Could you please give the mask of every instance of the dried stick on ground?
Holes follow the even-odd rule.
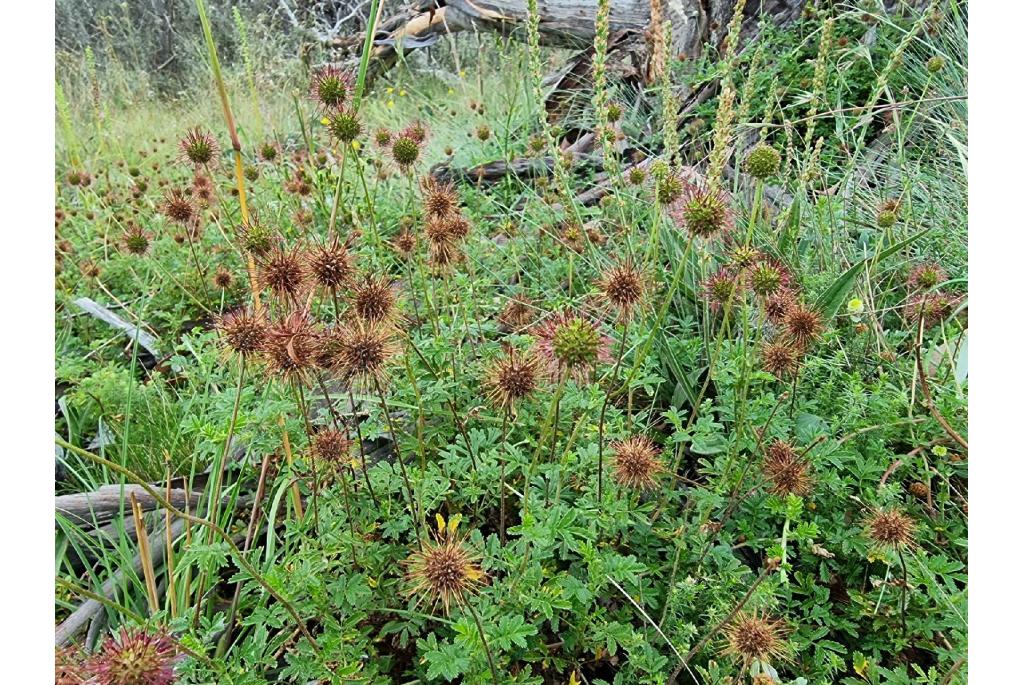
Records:
[[[95,599],[87,599],[55,629],[55,647],[61,647],[70,643],[73,637],[89,623],[105,606]],[[150,560],[155,568],[163,563],[166,551],[166,536],[162,527],[158,533],[153,536],[150,546]],[[123,567],[111,575],[100,589],[99,594],[109,599],[114,597],[128,569]],[[170,538],[176,538],[184,532],[185,521],[178,519],[172,525]],[[143,568],[143,558],[137,554],[132,563],[131,572],[137,575],[141,573]]]

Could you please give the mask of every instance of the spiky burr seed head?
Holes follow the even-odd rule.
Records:
[[[211,165],[217,161],[220,151],[218,143],[210,133],[197,126],[187,132],[183,139],[179,142],[180,156],[182,160],[192,164],[197,167]]]
[[[922,481],[915,481],[908,486],[908,491],[914,496],[920,499],[926,499],[930,491],[930,488],[928,484]]]
[[[916,527],[914,521],[902,511],[896,508],[887,510],[881,509],[877,510],[868,517],[866,524],[866,534],[872,542],[882,548],[895,549],[913,546]]]
[[[770,618],[764,615],[743,612],[734,619],[726,630],[727,644],[722,653],[739,658],[746,664],[755,660],[766,662],[785,658],[787,654],[787,647],[785,641],[785,629],[781,621]]]
[[[421,145],[427,141],[428,131],[425,125],[420,121],[414,121],[403,130],[400,135],[408,138]]]
[[[721,311],[726,307],[737,307],[743,296],[744,284],[742,280],[723,267],[704,282],[703,290],[711,310],[716,313]]]
[[[878,212],[876,219],[877,226],[884,229],[894,226],[897,220],[897,213],[891,210],[885,209]]]
[[[373,141],[376,146],[381,149],[387,148],[391,144],[393,137],[393,133],[388,129],[384,127],[378,127],[373,134]]]
[[[193,177],[192,187],[191,189],[193,197],[199,206],[204,207],[209,207],[214,199],[214,189],[213,182],[210,177],[198,172]]]
[[[328,119],[328,129],[333,137],[340,142],[344,144],[348,144],[355,140],[362,132],[362,125],[359,120],[357,113],[353,110],[342,108],[332,114]]]
[[[659,457],[660,451],[648,437],[643,435],[635,435],[623,440],[612,442],[610,446],[613,454],[613,477],[621,486],[639,490],[654,490],[657,486],[659,476],[666,470]]]
[[[364,280],[355,286],[351,298],[352,309],[359,319],[370,324],[387,323],[393,320],[396,313],[396,299],[390,278],[386,276],[366,276]]]
[[[515,331],[523,328],[529,325],[534,319],[534,313],[535,309],[534,304],[531,299],[521,296],[516,296],[509,299],[498,316],[498,323],[505,331]]]
[[[304,312],[295,311],[268,326],[264,353],[271,370],[279,376],[304,382],[308,374],[317,366],[322,342],[322,330],[310,321]]]
[[[914,291],[925,290],[929,290],[942,283],[947,280],[947,275],[944,269],[938,264],[934,262],[925,262],[915,265],[912,269],[908,277],[907,284],[908,289]]]
[[[726,196],[721,191],[715,192],[709,189],[690,185],[680,199],[670,207],[669,213],[677,225],[684,227],[692,236],[707,240],[729,233],[734,227],[734,216]]]
[[[787,288],[790,282],[790,275],[788,269],[777,261],[771,258],[766,258],[756,263],[750,269],[748,279],[752,291],[757,297],[768,298],[782,290]]]
[[[634,186],[639,186],[643,184],[646,179],[646,174],[643,168],[635,166],[629,169],[627,177],[630,184]]]
[[[261,258],[258,280],[261,287],[270,289],[274,294],[284,298],[290,298],[295,299],[305,288],[307,284],[307,274],[304,263],[297,249],[287,250],[275,246],[270,252]]]
[[[423,193],[423,207],[425,216],[429,219],[433,218],[444,219],[458,212],[460,200],[453,183],[440,183],[430,176],[425,176],[421,181],[421,186]]]
[[[596,323],[567,309],[544,321],[535,328],[534,333],[538,340],[537,348],[542,357],[547,360],[554,375],[559,376],[565,373],[571,374],[579,380],[585,379],[598,364],[610,361],[609,350],[611,341],[601,333]]]
[[[811,492],[813,482],[811,477],[809,464],[804,460],[790,443],[777,439],[766,448],[762,466],[764,474],[770,483],[772,493],[781,496],[790,495],[805,496]]]
[[[403,563],[406,569],[406,594],[428,604],[433,609],[440,605],[444,613],[448,614],[452,605],[461,605],[472,595],[477,593],[487,580],[486,574],[480,566],[481,556],[469,547],[464,536],[457,534],[459,519],[455,517],[446,524],[442,516],[438,515],[438,531],[432,535],[433,539],[425,541],[421,549],[413,552]]]
[[[271,162],[275,161],[279,153],[279,149],[276,143],[269,141],[264,141],[259,148],[259,155],[262,160],[266,162]]]
[[[756,264],[764,255],[757,249],[747,245],[739,244],[733,246],[729,251],[727,265],[732,272],[737,274],[746,271]]]
[[[342,465],[348,462],[351,449],[353,443],[343,432],[333,429],[322,429],[314,434],[312,448],[314,455],[321,461],[338,465]]]
[[[534,155],[538,155],[546,151],[547,145],[545,138],[539,134],[534,134],[528,141],[527,146],[528,152]]]
[[[880,205],[876,215],[876,225],[880,228],[886,229],[892,227],[898,221],[901,204],[899,199],[890,198],[884,201]]]
[[[248,219],[236,228],[236,234],[244,251],[256,257],[262,257],[268,254],[277,242],[277,237],[271,229],[260,222],[257,214],[253,211]]]
[[[140,629],[129,630],[123,627],[118,635],[108,637],[91,661],[91,670],[96,683],[100,685],[170,685],[176,681],[174,670],[178,657],[175,642],[164,632],[148,633]]]
[[[334,239],[331,243],[314,246],[307,256],[306,263],[310,275],[317,284],[330,290],[335,291],[347,285],[354,271],[350,255],[345,246]]]
[[[78,645],[68,645],[55,650],[55,685],[85,685],[89,679],[88,666],[86,662],[86,655]]]
[[[347,102],[352,90],[353,79],[349,73],[333,66],[326,66],[315,73],[312,80],[310,90],[311,97],[318,102],[323,109],[334,109],[342,106]]]
[[[471,229],[471,224],[461,213],[456,212],[449,215],[443,219],[444,228],[450,239],[456,242],[464,240],[468,235]]]
[[[655,177],[655,198],[658,203],[662,205],[670,205],[678,199],[684,192],[685,186],[681,178],[675,173],[669,171],[664,174]]]
[[[577,253],[581,253],[585,246],[586,235],[582,226],[576,220],[565,220],[560,227],[560,238],[565,247]]]
[[[629,319],[637,308],[642,305],[646,297],[648,289],[647,280],[643,272],[633,264],[631,260],[626,259],[611,266],[605,270],[598,282],[598,286],[609,304],[616,310],[622,319]]]
[[[451,243],[452,237],[449,232],[447,223],[442,218],[433,217],[427,219],[424,225],[424,235],[431,246],[436,245]]]
[[[745,167],[748,174],[759,180],[765,180],[776,175],[781,164],[781,155],[778,150],[767,144],[761,143],[754,147],[745,160]]]
[[[161,206],[161,210],[169,219],[179,224],[186,225],[195,219],[198,215],[198,210],[190,194],[179,188],[173,188],[166,193]]]
[[[93,260],[85,260],[79,263],[79,269],[83,276],[88,279],[94,279],[99,277],[101,273],[100,267]]]
[[[814,342],[820,337],[824,329],[824,324],[821,314],[815,310],[802,304],[797,304],[790,308],[784,319],[784,326],[789,337],[799,346],[805,347]]]
[[[397,165],[404,170],[408,169],[418,160],[420,153],[420,144],[411,138],[403,134],[396,138],[391,145],[391,155]]]
[[[151,236],[139,226],[131,222],[125,229],[122,238],[122,243],[126,251],[131,254],[139,256],[143,255],[148,251],[151,241]]]
[[[779,324],[783,322],[790,309],[796,305],[796,299],[791,290],[787,288],[782,288],[774,293],[764,298],[763,305],[766,318],[771,322],[775,324]]]
[[[764,370],[781,379],[792,377],[799,367],[801,360],[800,349],[788,340],[776,340],[764,345],[762,349],[762,365]]]
[[[484,382],[488,396],[497,408],[509,414],[513,413],[517,404],[537,390],[540,384],[541,362],[532,352],[523,353],[514,349],[508,349],[504,356],[494,361],[485,373]]]
[[[452,241],[436,243],[430,243],[429,256],[428,261],[435,273],[444,273],[448,272],[457,264],[463,261],[465,256],[459,246]]]
[[[417,239],[415,234],[408,230],[402,230],[391,240],[391,245],[400,258],[404,260],[414,254],[417,246]]]
[[[398,351],[392,336],[391,329],[380,326],[376,326],[357,320],[334,334],[332,338],[329,362],[332,370],[336,372],[342,380],[360,388],[382,388],[388,380],[388,368]]]
[[[926,63],[926,69],[931,74],[936,74],[942,70],[945,66],[945,59],[941,56],[936,55],[930,58]]]
[[[263,351],[266,343],[267,329],[265,321],[248,309],[239,309],[224,314],[217,319],[216,326],[224,346],[229,350],[244,357],[250,357]]]
[[[222,265],[223,266],[219,266],[212,277],[212,281],[215,287],[222,290],[228,290],[234,282],[234,278],[231,271]]]

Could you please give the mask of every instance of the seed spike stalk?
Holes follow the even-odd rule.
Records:
[[[207,14],[204,0],[195,0],[207,49],[211,69],[220,100],[233,151],[236,185],[238,192],[241,219],[243,224],[247,224],[249,220],[241,145],[224,80],[222,74],[210,23]],[[256,312],[261,314],[262,308],[257,283],[255,262],[251,254],[247,254],[247,267],[252,295]]]

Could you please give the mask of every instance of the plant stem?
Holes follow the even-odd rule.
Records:
[[[211,69],[220,100],[234,155],[236,185],[238,192],[240,211],[243,225],[249,222],[249,215],[246,197],[244,173],[241,146],[225,84],[222,74],[210,23],[207,14],[204,0],[195,0],[209,57]],[[250,253],[247,257],[247,269],[249,273],[251,293],[254,301],[254,306],[257,314],[261,313],[262,309],[257,283],[254,258]]]
[[[381,407],[386,420],[394,448],[396,461],[398,462],[407,493],[409,510],[413,519],[414,529],[419,547],[422,551],[421,518],[418,514],[413,489],[402,456],[397,436],[383,389],[379,381],[374,378],[374,383],[381,402]]]
[[[360,422],[353,416],[352,422],[355,426],[359,453],[360,457],[361,467],[366,484],[375,508],[380,505],[372,488],[368,473],[366,458],[361,431]],[[350,387],[348,392],[351,409],[354,415],[355,407],[355,399]]]
[[[476,624],[481,640],[490,669],[494,685],[500,685],[501,682],[488,644],[486,638],[483,626],[477,613],[470,603],[467,601],[465,605],[473,618]]]
[[[611,393],[606,391],[599,418],[599,454],[597,474],[597,493],[598,507],[601,508],[602,502],[603,463],[604,443],[604,435],[606,411],[610,400]],[[627,340],[629,319],[624,319],[622,335],[612,375],[612,388],[616,388],[616,383]]]
[[[901,567],[902,573],[901,596],[900,607],[902,632],[905,637],[907,630],[906,620],[907,602],[907,579],[908,577],[907,568],[904,557],[902,547],[897,547],[897,552]]]

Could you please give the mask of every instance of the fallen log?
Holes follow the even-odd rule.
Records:
[[[111,518],[120,512],[123,506],[125,513],[130,515],[129,497],[133,492],[144,512],[158,508],[156,500],[140,485],[104,485],[91,492],[55,496],[55,513],[69,519],[76,524],[92,526],[96,521]],[[190,508],[198,503],[201,493],[182,489],[174,489],[170,491],[168,499],[177,508],[184,509],[187,501]]]
[[[98,614],[104,609],[104,603],[94,599],[87,599],[55,629],[55,644],[58,648],[69,644],[75,635],[81,630]],[[162,527],[159,532],[151,537],[150,556],[154,569],[164,563],[167,536]],[[123,568],[114,572],[103,584],[98,594],[111,600],[121,586],[122,578],[130,569]],[[172,523],[170,534],[171,539],[181,536],[185,527],[185,521],[180,519]],[[143,558],[137,554],[132,563],[131,572],[137,575],[142,572]]]
[[[441,182],[455,181],[485,184],[495,183],[508,176],[533,179],[550,175],[554,169],[554,157],[543,157],[531,158],[527,157],[512,160],[508,162],[501,160],[494,161],[468,168],[451,167],[445,164],[434,165],[429,174]],[[602,156],[598,154],[573,155],[573,168],[599,168],[602,163]]]
[[[374,36],[374,49],[369,73],[370,77],[380,74],[396,62],[400,51],[426,47],[435,43],[441,35],[467,31],[493,32],[508,38],[525,41],[528,15],[526,0],[417,0],[380,24]],[[661,19],[672,23],[670,54],[682,58],[693,59],[700,56],[708,45],[719,46],[724,37],[736,0],[661,0]],[[566,48],[580,48],[592,45],[594,38],[597,3],[592,0],[538,0],[539,36],[541,45]],[[611,0],[609,22],[611,35],[617,34],[614,49],[640,46],[647,53],[646,34],[651,24],[651,0]],[[744,11],[744,29],[751,27],[763,16],[779,23],[787,23],[799,16],[806,0],[746,0]]]
[[[139,327],[124,320],[107,308],[86,297],[81,297],[73,301],[75,305],[85,312],[96,318],[121,331],[127,335],[129,339],[136,341],[142,347],[155,359],[160,359],[157,339],[151,334],[143,330]]]

